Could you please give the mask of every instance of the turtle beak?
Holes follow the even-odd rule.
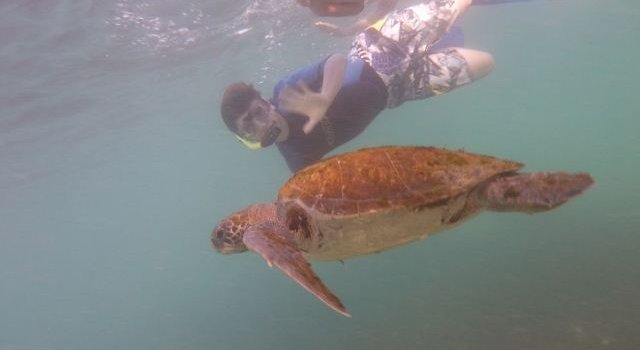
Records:
[[[224,233],[222,230],[217,227],[213,230],[211,237],[211,241],[214,248],[216,250],[220,253],[224,254],[224,240],[223,242]]]

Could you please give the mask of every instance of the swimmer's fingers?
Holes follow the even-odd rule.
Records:
[[[299,81],[292,86],[287,85],[282,91],[278,97],[279,103],[279,109],[288,113],[293,113],[300,116],[305,116],[309,119],[303,126],[303,132],[306,134],[310,133],[322,119],[331,103],[326,97],[321,94],[311,90],[306,83]]]
[[[278,96],[279,108],[286,112],[302,113],[305,109],[306,100],[308,95],[312,92],[305,83],[301,81],[297,81],[293,86],[287,84]]]
[[[308,134],[313,131],[313,130],[318,124],[322,118],[323,116],[318,117],[320,118],[311,118],[311,116],[309,116],[309,121],[306,122],[302,128],[302,131],[306,134]]]
[[[323,30],[330,31],[338,29],[339,28],[335,25],[331,23],[320,21],[318,21],[313,24],[317,27],[316,28]]]
[[[335,36],[342,36],[342,33],[341,28],[331,23],[319,21],[314,24],[316,28],[329,34]]]
[[[292,85],[286,85],[280,94],[279,97],[280,100],[287,100],[289,101],[301,98],[306,94],[313,92],[303,80],[299,80]]]
[[[300,95],[299,91],[293,87],[288,85],[279,93],[278,100],[279,108],[286,112],[293,112],[293,106]]]
[[[302,94],[306,94],[315,93],[309,87],[303,80],[298,80],[295,85],[296,85],[297,90]]]

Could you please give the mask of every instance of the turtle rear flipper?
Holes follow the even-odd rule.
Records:
[[[290,236],[289,232],[283,227],[273,222],[264,222],[251,226],[245,233],[242,240],[249,250],[253,251],[262,256],[271,268],[273,264],[304,288],[340,314],[349,317],[351,316],[341,302],[323,283],[313,270],[310,264],[304,257],[298,249],[295,242]]]
[[[534,173],[516,174],[499,177],[489,183],[480,190],[480,199],[487,210],[506,212],[519,212],[532,213],[550,210],[565,203],[574,197],[582,193],[595,183],[589,174],[585,173],[543,172]]]

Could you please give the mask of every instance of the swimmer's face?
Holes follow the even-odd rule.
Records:
[[[269,146],[278,140],[281,130],[282,118],[271,104],[267,101],[261,98],[256,98],[251,103],[247,111],[236,120],[237,135],[241,142],[251,149],[257,149]]]

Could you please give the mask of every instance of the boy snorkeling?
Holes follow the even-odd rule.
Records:
[[[386,108],[397,107],[406,101],[422,99],[442,94],[486,76],[493,68],[493,58],[489,53],[458,47],[442,47],[435,44],[445,38],[452,24],[471,4],[472,0],[431,0],[414,6],[393,12],[355,37],[349,55],[334,54],[321,61],[302,68],[287,76],[276,85],[271,99],[267,102],[250,84],[236,83],[228,86],[222,99],[221,112],[224,122],[243,144],[251,149],[264,148],[275,144],[293,172],[320,159],[330,151],[356,137]]]

